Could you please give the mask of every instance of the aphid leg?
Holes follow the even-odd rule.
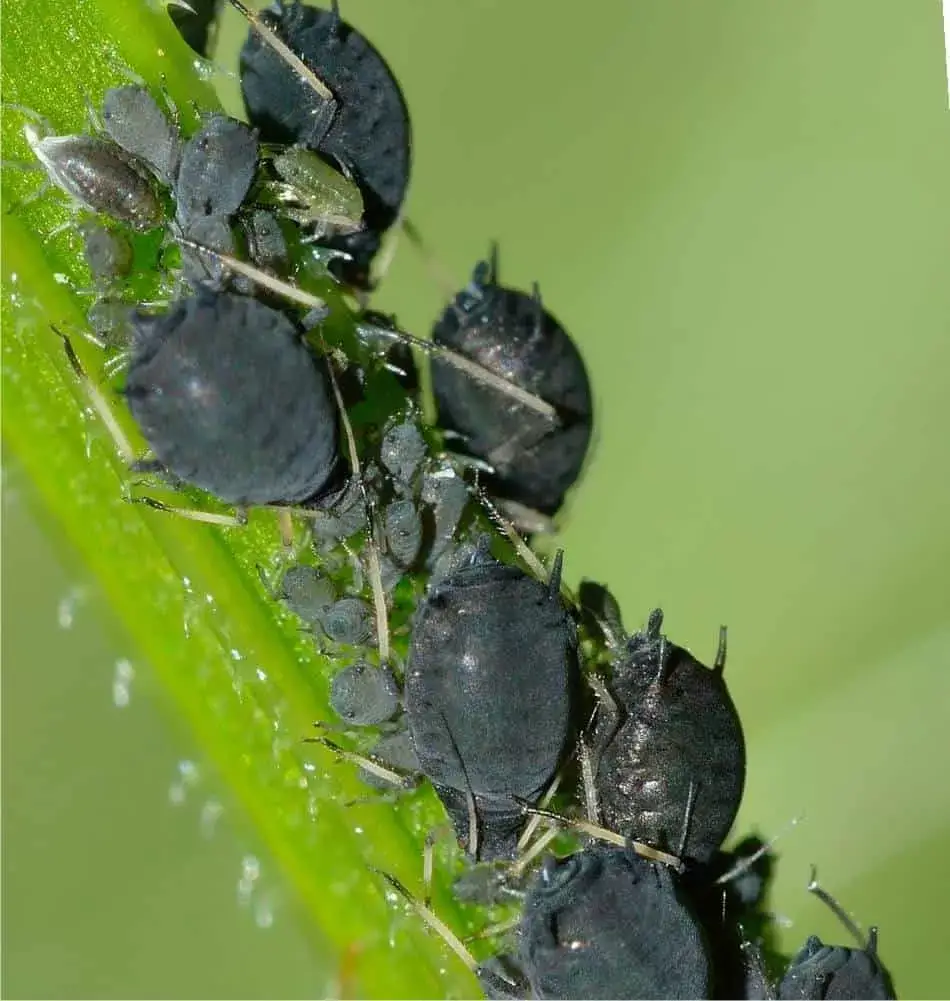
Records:
[[[247,516],[239,510],[236,514],[231,515],[194,508],[186,508],[169,505],[152,497],[146,496],[136,496],[129,498],[130,502],[142,504],[156,510],[182,517],[188,520],[224,527],[239,527],[247,524]]]
[[[510,868],[509,873],[512,878],[518,878],[526,871],[528,867],[547,847],[561,832],[559,826],[549,826],[545,832],[517,858]]]
[[[430,906],[434,871],[434,850],[437,843],[445,837],[455,835],[450,825],[441,825],[426,834],[423,851],[423,883],[424,891],[423,902],[425,906]]]
[[[675,856],[638,841],[623,836],[613,831],[583,820],[567,817],[552,811],[540,809],[523,803],[522,808],[527,815],[538,814],[554,824],[575,830],[597,840],[621,847],[626,847],[642,857],[659,862],[681,873],[686,869],[682,860]]]
[[[747,969],[751,972],[753,981],[761,991],[761,995],[749,993],[748,997],[761,996],[766,1001],[775,1001],[776,995],[766,968],[761,950],[758,945],[747,938],[744,929],[740,923],[739,928],[740,939],[740,949],[743,954]]]
[[[770,852],[774,846],[787,830],[794,828],[803,818],[799,816],[792,818],[785,830],[781,831],[764,843],[750,855],[739,858],[729,869],[715,880],[716,885],[721,885],[731,882],[749,870],[757,861]]]
[[[248,263],[242,261],[232,255],[226,254],[180,235],[176,242],[220,262],[223,268],[245,277],[264,288],[312,310],[326,310],[325,301]]]
[[[722,675],[726,666],[727,654],[727,627],[723,625],[720,628],[718,646],[713,668],[716,674]]]
[[[532,284],[532,302],[535,312],[534,337],[536,338],[541,336],[543,330],[544,318],[544,310],[539,283],[535,281]]]
[[[564,778],[567,765],[566,762],[557,772],[538,804],[541,809],[547,808]],[[518,853],[523,852],[526,848],[542,819],[540,816],[532,816],[519,838],[515,848]]]
[[[287,549],[291,549],[294,544],[294,529],[292,517],[289,510],[284,509],[277,512],[278,526],[283,546]]]
[[[74,349],[68,336],[51,324],[51,329],[61,338],[67,359],[94,409],[104,424],[120,457],[127,466],[131,466],[136,458],[132,446],[114,415],[105,397],[86,372]]]
[[[477,482],[469,485],[470,491],[476,498],[490,518],[508,539],[519,556],[537,578],[542,581],[549,578],[549,574],[540,560],[533,551],[529,548],[509,520],[504,517]]]
[[[375,506],[365,487],[351,422],[350,422],[332,363],[328,360],[327,369],[347,444],[352,474],[357,482],[363,502],[367,526],[367,537],[366,542],[368,570],[377,626],[377,645],[381,665],[389,664],[390,653],[388,615],[380,565]]]
[[[474,972],[478,967],[478,963],[463,943],[447,925],[427,906],[414,897],[400,881],[388,873],[375,869],[403,898],[429,927],[436,932],[469,969]]]
[[[592,774],[596,776],[601,763],[601,757],[616,735],[621,725],[621,711],[606,682],[596,674],[592,673],[587,676],[587,682],[591,687],[597,700],[596,714],[589,742],[589,749]]]
[[[302,743],[313,743],[320,744],[329,749],[342,760],[350,761],[369,773],[399,789],[411,789],[416,785],[417,779],[412,776],[405,776],[382,764],[372,757],[347,750],[325,737],[310,737],[302,739]]]
[[[259,13],[249,8],[240,0],[229,0],[232,6],[247,20],[263,42],[277,53],[297,75],[299,79],[317,93],[324,102],[336,104],[336,99],[327,84],[296,54],[260,16]]]
[[[683,857],[688,840],[691,824],[695,810],[695,803],[697,792],[697,784],[692,780],[690,780],[686,806],[684,810],[684,815],[680,838],[677,850],[677,856]]]
[[[557,526],[551,517],[524,505],[516,501],[498,498],[498,507],[519,531],[528,535],[543,534],[554,534],[557,530]]]
[[[596,774],[593,764],[590,751],[582,735],[578,740],[578,757],[581,769],[582,786],[585,798],[585,807],[587,818],[591,823],[600,824],[600,813],[595,778]]]
[[[464,942],[468,943],[472,942],[501,936],[513,930],[519,926],[521,920],[520,916],[516,916],[488,926],[476,932],[466,936]]]
[[[871,935],[865,936],[855,920],[849,915],[835,898],[820,886],[817,880],[817,868],[812,865],[807,889],[826,904],[861,947],[872,951],[872,944],[876,947],[877,930],[873,928],[873,944]]]

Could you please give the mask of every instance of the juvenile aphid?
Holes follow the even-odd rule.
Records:
[[[645,860],[623,848],[596,845],[562,860],[547,859],[526,897],[520,924],[517,960],[532,997],[549,999],[616,998],[709,998],[713,967],[701,925],[677,877],[665,866]],[[489,983],[497,992],[506,985],[504,979]]]
[[[278,3],[256,16],[237,0],[230,0],[253,23],[240,57],[242,91],[250,122],[259,129],[264,142],[302,145],[350,171],[364,198],[366,231],[335,242],[366,264],[380,246],[378,236],[396,221],[408,184],[411,154],[410,118],[401,90],[384,59],[362,34],[341,18],[335,0],[330,11],[296,2]],[[268,38],[268,28],[291,52],[277,52]]]
[[[203,217],[229,218],[239,211],[254,180],[258,159],[258,143],[255,135],[244,123],[220,114],[213,114],[208,117],[200,130],[188,139],[183,148],[175,188],[178,221],[186,231],[193,220]]]
[[[615,705],[601,701],[594,744],[595,786],[604,825],[690,861],[708,863],[726,838],[738,811],[745,781],[745,745],[740,719],[724,682],[725,636],[723,632],[715,665],[711,670],[698,662],[689,652],[668,642],[661,632],[662,610],[653,611],[646,629],[629,638],[608,686]]]
[[[334,643],[357,646],[365,643],[373,636],[373,613],[369,605],[363,600],[355,596],[337,597],[336,589],[329,577],[315,567],[307,565],[298,565],[287,570],[281,581],[279,597],[302,621]]]
[[[560,558],[547,583],[538,581],[517,567],[498,563],[481,544],[431,587],[415,615],[405,682],[406,717],[423,772],[433,782],[470,854],[487,859],[514,854],[518,833],[524,825],[522,801],[537,801],[559,766],[572,735],[578,665],[575,630],[559,596]],[[477,815],[478,844],[471,844],[472,808]]]
[[[160,225],[164,217],[163,207],[145,166],[109,139],[90,135],[53,135],[47,122],[37,117],[36,124],[28,123],[23,126],[23,133],[33,153],[46,172],[48,179],[84,207],[94,212],[110,216],[136,230],[146,230]]]
[[[204,290],[176,301],[167,313],[156,316],[134,313],[132,355],[126,379],[125,395],[133,415],[161,466],[179,479],[211,492],[223,501],[238,505],[314,502],[327,490],[340,465],[338,413],[328,385],[326,364],[307,349],[294,325],[284,314],[256,300],[233,294]]]
[[[437,321],[431,335],[435,342],[452,348],[552,406],[557,413],[554,421],[521,405],[518,401],[472,378],[435,356],[432,363],[433,389],[438,407],[438,423],[458,437],[458,449],[488,464],[494,472],[485,481],[491,492],[547,515],[553,514],[580,473],[592,434],[592,399],[587,373],[580,354],[561,324],[544,307],[536,288],[533,296],[498,284],[494,263],[481,262],[475,269],[472,281],[459,293]]]
[[[181,156],[182,141],[177,122],[171,122],[145,87],[137,85],[128,85],[109,89],[104,96],[102,110],[103,127],[110,138],[127,152],[146,164],[159,180],[168,187],[175,185]]]
[[[86,220],[77,227],[83,240],[83,255],[92,275],[96,291],[101,295],[111,292],[131,272],[134,256],[132,246],[123,235],[94,221]]]
[[[863,999],[881,999],[887,1001],[896,997],[890,976],[880,960],[877,950],[877,929],[872,927],[867,937],[863,936],[855,924],[834,898],[818,885],[814,871],[808,888],[833,910],[858,943],[858,948],[825,945],[818,936],[810,936],[801,950],[793,959],[778,987],[778,998],[782,1001],[821,1001],[825,999],[844,1001]]]
[[[329,235],[354,233],[363,227],[363,200],[359,187],[350,179],[328,164],[314,152],[302,147],[292,147],[271,158],[271,164],[279,179],[263,183],[263,197],[274,200],[284,215],[309,231],[311,239],[318,240]]]
[[[386,667],[376,667],[364,661],[359,661],[335,674],[331,682],[330,703],[334,711],[346,722],[355,726],[372,726],[380,724],[394,717],[400,708],[400,690],[392,671]]]

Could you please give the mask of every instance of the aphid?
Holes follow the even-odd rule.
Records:
[[[513,854],[518,832],[523,825],[522,801],[536,801],[558,768],[572,734],[578,666],[575,629],[560,599],[560,555],[546,584],[491,557],[483,541],[474,551],[464,549],[451,572],[431,586],[414,619],[405,683],[406,716],[423,772],[433,782],[471,856],[489,858]],[[472,832],[472,809],[477,815],[477,832]]]
[[[608,688],[601,688],[593,761],[596,792],[604,825],[692,862],[708,862],[723,842],[737,814],[745,781],[745,746],[740,720],[722,677],[726,650],[724,629],[713,669],[705,668],[686,650],[668,642],[661,632],[662,610],[652,612],[646,630],[631,636],[616,666]]]
[[[183,3],[169,3],[168,12],[173,22],[186,43],[199,55],[208,56],[212,30],[215,24],[219,9],[223,4],[223,0],[187,0],[187,4]]]
[[[518,962],[536,998],[708,998],[712,964],[701,926],[676,876],[665,866],[645,860],[623,848],[595,845],[563,860],[547,859],[525,900],[519,932]]]
[[[362,660],[334,674],[331,682],[330,703],[332,708],[344,721],[355,726],[372,726],[380,724],[394,717],[400,708],[400,690],[392,671],[385,666],[377,667]]]
[[[165,186],[172,187],[177,178],[182,148],[182,141],[177,122],[171,122],[148,91],[140,85],[127,85],[109,89],[104,96],[102,110],[103,128],[114,142],[146,165]]]
[[[581,356],[560,323],[543,306],[536,286],[532,295],[497,284],[496,264],[482,261],[476,267],[471,282],[457,294],[433,327],[432,340],[455,350],[554,407],[556,422],[528,409],[434,357],[432,365],[433,388],[438,410],[438,423],[459,438],[458,449],[488,464],[492,471],[486,482],[491,492],[547,515],[553,514],[580,473],[592,434],[592,403],[589,382]]]
[[[333,234],[350,234],[362,229],[363,199],[359,187],[350,179],[328,164],[314,152],[303,147],[292,147],[272,157],[270,161],[280,180],[266,181],[262,187],[264,196],[274,200],[283,214],[301,226],[311,230],[310,239],[317,240]]]
[[[46,119],[35,116],[36,124],[25,123],[23,133],[32,151],[46,172],[48,179],[84,207],[94,212],[110,216],[140,231],[156,227],[163,221],[164,211],[145,165],[109,139],[91,135],[55,135]],[[34,198],[46,190],[44,185]]]
[[[178,221],[186,231],[194,219],[211,216],[229,218],[239,211],[255,177],[258,158],[258,146],[255,134],[244,123],[220,114],[213,114],[208,117],[200,130],[188,139],[183,148],[175,186]]]
[[[408,110],[394,75],[378,51],[353,27],[341,19],[336,0],[328,10],[293,2],[277,4],[256,16],[237,0],[230,0],[253,24],[240,56],[242,91],[248,116],[266,142],[302,145],[350,172],[363,195],[367,231],[335,242],[365,266],[379,247],[378,236],[396,221],[408,184],[411,154],[411,136]]]
[[[111,291],[120,280],[128,276],[133,264],[133,251],[130,243],[123,235],[90,220],[80,223],[78,228],[83,240],[83,252],[97,291],[102,294]]]
[[[857,941],[860,948],[825,945],[818,936],[810,936],[801,950],[793,959],[778,987],[778,998],[782,1001],[818,1001],[822,999],[892,999],[896,997],[890,976],[880,960],[877,951],[877,928],[872,927],[866,938],[836,900],[819,886],[813,869],[808,889],[828,905]]]
[[[150,316],[138,311],[133,317],[133,343],[125,390],[130,410],[161,466],[177,478],[211,492],[225,502],[240,505],[313,502],[328,491],[340,466],[338,414],[328,384],[326,363],[307,350],[296,328],[284,314],[252,298],[200,289],[197,294],[177,300],[166,314]]]

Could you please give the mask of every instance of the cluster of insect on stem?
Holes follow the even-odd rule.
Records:
[[[403,205],[411,167],[411,129],[402,91],[379,52],[332,9],[286,3],[260,14],[229,0],[249,22],[240,68],[247,123],[212,111],[187,124],[173,103],[138,83],[112,88],[93,104],[89,132],[62,136],[25,108],[24,135],[39,169],[74,205],[92,280],[85,336],[105,351],[103,379],[82,365],[71,330],[53,325],[72,371],[129,470],[144,476],[130,496],[156,513],[192,519],[196,531],[242,531],[251,508],[271,515],[282,539],[277,558],[257,571],[266,599],[289,610],[330,665],[325,682],[333,715],[305,740],[356,768],[383,802],[422,784],[434,788],[449,820],[420,851],[422,890],[414,892],[392,872],[378,873],[478,976],[490,997],[840,996],[826,991],[890,991],[873,934],[856,949],[823,946],[814,936],[784,972],[767,970],[764,901],[770,844],[759,842],[724,851],[744,790],[746,752],[741,720],[727,687],[725,628],[710,668],[667,638],[661,609],[629,633],[611,591],[597,583],[566,586],[562,551],[545,564],[530,547],[530,535],[555,528],[554,516],[583,469],[592,431],[592,392],[580,352],[535,286],[523,291],[502,284],[496,247],[449,298],[426,339],[368,308],[398,232],[428,254]],[[496,910],[481,933],[497,956],[483,963],[430,904],[437,844],[446,837],[462,850],[454,892]],[[167,268],[162,301],[143,302],[132,294],[136,245],[142,233],[155,233]],[[430,361],[436,421],[428,426],[417,368]],[[125,405],[148,451],[139,450],[116,411]],[[809,888],[857,929],[813,877]]]

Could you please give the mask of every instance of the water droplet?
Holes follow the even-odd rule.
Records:
[[[200,778],[199,770],[194,762],[183,758],[177,765],[178,774],[169,787],[168,798],[172,805],[181,805],[186,799],[188,789],[194,787],[198,782]]]
[[[263,682],[267,682],[267,674],[262,668],[258,667],[255,672],[259,680]]]
[[[128,706],[130,701],[130,688],[134,675],[134,669],[130,661],[125,658],[121,658],[116,661],[112,688],[114,705],[119,708],[124,708]]]
[[[67,630],[73,626],[77,609],[86,597],[86,589],[79,584],[70,588],[66,595],[61,598],[57,607],[57,622],[60,629]]]
[[[246,907],[249,903],[256,883],[260,876],[260,863],[256,856],[248,854],[243,857],[241,865],[241,874],[237,886],[237,895],[239,904]]]
[[[273,926],[275,917],[273,907],[270,901],[265,898],[257,901],[254,907],[254,918],[257,928],[266,929]]]
[[[202,806],[199,825],[202,836],[210,840],[214,835],[217,823],[223,812],[223,807],[221,803],[214,799],[209,799]]]

